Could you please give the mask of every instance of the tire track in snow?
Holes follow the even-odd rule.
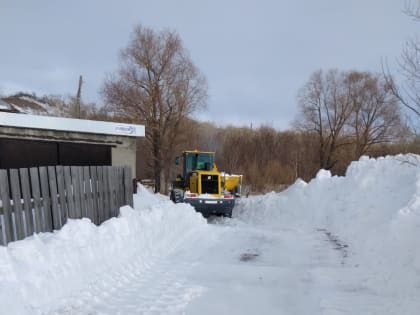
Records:
[[[326,229],[321,229],[317,228],[313,238],[319,239],[319,244],[314,247],[319,253],[311,259],[319,262],[319,266],[311,271],[313,277],[318,284],[317,289],[321,293],[319,303],[322,315],[349,315],[396,314],[400,315],[399,312],[394,313],[389,304],[389,297],[379,295],[374,287],[373,289],[367,279],[366,270],[359,268],[359,264],[355,264],[355,262],[350,254],[349,246],[341,241],[338,236],[334,235]]]
[[[37,314],[48,315],[112,315],[117,314],[121,315],[138,314],[183,314],[185,306],[192,300],[204,292],[204,288],[189,281],[186,276],[196,263],[194,258],[197,253],[188,253],[186,260],[178,260],[173,258],[186,248],[187,252],[192,245],[201,239],[207,239],[207,244],[217,241],[217,235],[210,239],[206,235],[207,229],[201,229],[187,235],[183,238],[184,242],[171,250],[166,255],[158,257],[150,257],[145,261],[138,259],[127,263],[119,270],[102,276],[90,284],[81,292],[60,301],[60,306],[51,311]]]
[[[196,295],[201,293],[202,288],[193,285],[186,280],[183,276],[190,267],[188,264],[181,263],[175,266],[171,263],[166,261],[159,261],[146,274],[130,277],[126,276],[126,280],[117,285],[116,289],[107,300],[100,303],[96,303],[93,306],[97,314],[179,314],[183,309]]]

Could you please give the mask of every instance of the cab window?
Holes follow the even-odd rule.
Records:
[[[187,172],[191,172],[193,170],[211,170],[213,166],[213,159],[212,155],[208,154],[201,154],[199,153],[195,154],[191,153],[186,155],[186,170]]]

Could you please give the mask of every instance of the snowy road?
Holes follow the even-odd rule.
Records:
[[[118,272],[90,285],[86,291],[65,301],[63,306],[49,314],[231,314],[320,314],[324,315],[343,314],[384,314],[390,311],[386,296],[378,296],[375,291],[363,285],[363,279],[358,272],[357,266],[350,266],[346,260],[346,253],[327,237],[324,231],[315,230],[279,229],[273,230],[266,227],[253,226],[234,219],[218,220],[205,229],[164,258],[150,259],[146,265],[139,261],[130,262]]]

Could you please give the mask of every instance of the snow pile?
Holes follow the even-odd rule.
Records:
[[[137,262],[139,271],[142,267],[149,266],[158,257],[163,257],[175,249],[194,233],[207,227],[206,221],[188,205],[184,204],[175,205],[166,198],[152,194],[139,185],[139,193],[134,196],[135,210],[127,206],[121,208],[119,217],[108,220],[98,227],[93,224],[87,219],[71,220],[59,231],[52,233],[42,233],[21,241],[10,243],[8,247],[0,247],[0,304],[8,307],[8,314],[34,314],[37,309],[54,309],[62,299],[83,290],[85,286],[98,281],[102,278],[122,270],[127,263]]]
[[[415,287],[420,287],[420,252],[417,247],[420,236],[420,157],[412,155],[398,155],[400,156],[372,159],[364,157],[349,166],[345,177],[331,176],[330,172],[321,170],[313,180],[308,183],[299,180],[287,190],[281,193],[273,193],[241,200],[235,215],[241,220],[254,224],[317,230],[321,233],[329,232],[343,244],[348,245],[347,264],[354,266],[360,266],[366,275],[366,281],[375,281],[375,287],[379,287],[383,290],[398,288],[401,295]]]

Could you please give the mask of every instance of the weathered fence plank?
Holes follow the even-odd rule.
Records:
[[[109,202],[111,207],[110,217],[116,216],[116,209],[115,209],[117,206],[117,198],[115,190],[115,185],[116,185],[115,181],[115,177],[116,169],[109,166],[108,168],[109,172],[109,191],[111,198]]]
[[[125,204],[130,205],[132,208],[133,206],[133,185],[131,168],[127,166],[123,168],[124,186],[125,187],[124,194],[124,200]]]
[[[91,185],[92,191],[92,207],[93,217],[93,221],[95,224],[99,224],[98,211],[98,201],[97,174],[97,170],[95,166],[90,166]]]
[[[121,204],[120,195],[120,188],[121,184],[120,184],[118,179],[119,173],[119,169],[118,167],[114,169],[114,180],[115,198],[116,203],[115,206],[115,210],[114,215],[117,216],[119,215],[119,208]]]
[[[68,208],[66,200],[66,194],[64,180],[64,171],[63,166],[56,166],[57,183],[59,200],[60,218],[59,216],[60,222],[60,226],[64,225],[67,219],[68,212]]]
[[[42,223],[43,218],[42,209],[42,202],[41,197],[39,177],[38,168],[30,168],[30,172],[31,182],[32,192],[34,207],[34,221],[35,225],[34,229],[37,234],[43,230]]]
[[[81,205],[81,192],[79,175],[80,173],[78,168],[72,165],[71,169],[71,173],[73,189],[75,204],[75,218],[78,218],[82,216]]]
[[[103,168],[103,172],[104,186],[103,184],[104,190],[104,221],[110,218],[110,217],[111,209],[110,211],[111,205],[110,206],[111,193],[109,183],[109,178],[110,168],[106,166],[104,166]]]
[[[104,185],[105,181],[103,173],[104,173],[104,168],[103,166],[99,166],[97,167],[98,185],[98,197],[99,195],[98,202],[98,210],[99,224],[105,221],[105,212],[106,210],[104,197],[105,191]]]
[[[12,219],[12,212],[10,200],[9,182],[7,172],[6,170],[0,170],[0,196],[2,203],[3,213],[3,217],[5,236],[3,243],[6,244],[9,242],[14,240],[13,234]]]
[[[41,186],[42,201],[43,209],[43,232],[49,232],[53,231],[53,226],[52,221],[50,192],[49,189],[48,176],[47,167],[39,167],[39,171]]]
[[[122,191],[123,186],[121,185],[123,184],[120,180],[122,176],[121,167],[117,167],[115,170],[115,188],[117,204],[118,209],[116,209],[117,211],[117,216],[119,212],[119,210],[118,212],[120,206],[123,204]]]
[[[118,182],[119,198],[119,206],[123,206],[127,204],[125,203],[124,188],[124,169],[123,167],[119,167],[118,170],[118,179],[117,177]]]
[[[48,169],[48,174],[50,191],[52,216],[53,229],[59,229],[61,228],[60,221],[60,217],[58,199],[57,184],[55,168],[54,166],[49,166]]]
[[[83,169],[82,167],[78,167],[77,169],[78,173],[78,177],[80,190],[80,210],[81,216],[79,217],[86,217],[86,198],[84,181],[83,174]]]
[[[12,195],[13,203],[14,217],[15,229],[15,233],[18,240],[24,238],[25,234],[23,220],[22,202],[19,178],[19,174],[17,169],[10,169],[10,178]]]
[[[113,179],[113,183],[114,199],[115,197],[113,209],[114,210],[113,215],[113,216],[117,216],[119,212],[119,206],[118,208],[119,202],[119,190],[117,178],[118,174],[118,167],[114,168],[112,168],[113,176],[112,181]]]
[[[68,209],[67,217],[70,218],[76,218],[75,200],[74,195],[74,186],[72,186],[72,181],[70,168],[69,166],[65,166],[63,167],[64,173],[64,178],[67,201]]]
[[[21,182],[22,194],[24,213],[26,230],[25,231],[25,235],[32,235],[34,232],[34,228],[31,197],[29,178],[29,173],[27,168],[21,168],[23,169],[19,169],[19,173]]]
[[[86,205],[86,217],[87,217],[93,222],[94,222],[93,207],[93,202],[92,187],[91,178],[89,170],[89,166],[84,166],[83,169],[83,175],[85,187]]]

